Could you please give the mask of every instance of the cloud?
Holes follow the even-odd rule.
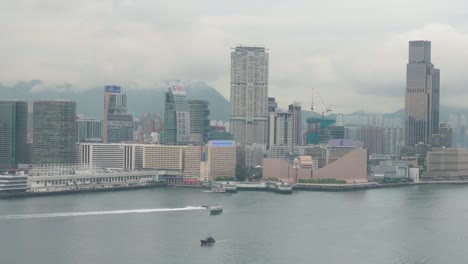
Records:
[[[145,89],[153,88],[168,79],[178,79],[190,81],[206,81],[229,99],[230,61],[230,49],[237,44],[265,45],[270,51],[270,95],[276,97],[283,106],[298,100],[307,108],[310,104],[312,88],[319,90],[327,104],[332,104],[335,112],[351,112],[357,109],[369,111],[393,111],[403,107],[408,41],[414,39],[427,39],[432,41],[432,56],[434,64],[441,69],[442,91],[442,104],[456,104],[466,101],[467,97],[463,89],[467,80],[463,63],[467,57],[468,34],[463,31],[468,25],[465,12],[468,6],[463,0],[428,4],[421,0],[410,2],[400,0],[384,3],[368,0],[345,2],[337,0],[324,1],[269,1],[265,0],[228,2],[211,0],[201,1],[111,0],[93,1],[51,0],[20,0],[0,2],[0,15],[5,23],[1,23],[0,62],[0,82],[12,84],[22,80],[39,79],[44,81],[36,89],[55,89],[77,91],[107,84],[119,84],[127,89],[138,88]]]

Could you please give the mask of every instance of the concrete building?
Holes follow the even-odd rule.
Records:
[[[376,180],[381,180],[384,178],[409,178],[409,164],[407,161],[397,160],[383,160],[379,162],[379,165],[375,165],[371,166],[370,171],[370,177]]]
[[[382,148],[383,154],[397,156],[401,155],[400,154],[400,150],[401,146],[404,141],[404,137],[403,130],[402,128],[383,128],[382,133]]]
[[[77,139],[76,120],[76,102],[72,101],[35,101],[33,104],[33,133],[32,164],[46,164],[51,163],[66,164],[76,163],[76,143]]]
[[[27,155],[27,116],[28,104],[24,101],[0,101],[0,170],[9,170],[16,169],[19,164],[24,164],[28,162]]]
[[[268,69],[269,55],[264,47],[248,47],[238,46],[231,53],[231,84],[230,99],[231,105],[230,116],[230,131],[233,135],[236,142],[243,144],[267,144],[268,108]]]
[[[133,140],[133,117],[131,114],[127,114],[127,97],[125,93],[121,93],[121,86],[106,86],[104,89],[104,122],[103,139],[104,143],[118,143]]]
[[[463,180],[468,179],[468,149],[442,148],[436,148],[438,149],[433,149],[427,153],[427,170],[423,177],[425,179],[431,179],[436,180],[440,179],[445,180]]]
[[[77,142],[103,142],[103,120],[89,119],[80,118],[76,120],[77,124]]]
[[[444,147],[451,148],[453,145],[453,130],[451,126],[449,124],[445,123],[441,123],[439,129],[439,133],[437,134],[433,134],[431,138],[431,142],[430,143],[432,147],[439,148]]]
[[[94,143],[80,143],[78,146],[78,160],[81,165],[90,165],[97,168],[101,168],[121,170],[138,170],[143,168],[143,145],[139,144],[113,143],[112,144]]]
[[[268,158],[280,159],[289,160],[290,158],[293,154],[293,149],[291,146],[285,145],[274,145],[270,147],[268,151]]]
[[[307,145],[314,144],[327,143],[330,138],[328,137],[330,136],[328,132],[327,128],[332,125],[336,123],[334,119],[320,118],[308,118],[307,121],[306,143]],[[344,127],[343,129],[343,135],[344,133]],[[344,136],[340,138],[344,138]]]
[[[181,81],[173,81],[168,89],[165,96],[165,116],[164,120],[163,143],[167,145],[184,145],[190,143],[191,134],[190,110],[185,89]]]
[[[190,116],[190,141],[197,145],[201,145],[207,142],[208,134],[211,130],[209,116],[210,112],[208,107],[210,102],[203,100],[188,100]]]
[[[361,128],[360,137],[360,141],[363,142],[365,148],[368,150],[369,154],[382,154],[383,152],[383,129],[380,127],[363,127]]]
[[[431,41],[409,41],[409,57],[407,67],[407,76],[405,94],[405,142],[408,146],[420,143],[428,144],[432,134],[438,134],[439,124],[439,108],[440,86],[440,69],[435,69],[431,61]]]
[[[254,145],[245,145],[245,166],[248,168],[254,168],[260,166],[262,166],[262,162],[264,157],[264,153],[266,152],[266,146],[257,144],[252,144]]]

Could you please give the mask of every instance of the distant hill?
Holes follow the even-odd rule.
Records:
[[[103,87],[96,87],[80,92],[74,92],[71,88],[66,86],[60,87],[52,87],[46,91],[32,91],[32,88],[44,83],[40,80],[31,80],[29,81],[22,81],[10,86],[0,83],[0,100],[7,100],[12,99],[25,100],[31,102],[35,100],[48,100],[63,99],[76,101],[78,106],[78,114],[83,114],[88,117],[103,118]],[[128,110],[138,118],[145,112],[157,113],[164,117],[164,94],[168,88],[164,87],[156,87],[153,89],[130,89],[123,87],[124,91],[128,97]],[[229,121],[230,108],[229,101],[220,94],[217,90],[202,82],[187,82],[185,85],[189,99],[209,100],[210,119]],[[448,121],[450,114],[464,115],[468,117],[468,108],[456,107],[441,105],[440,114],[440,122]],[[312,117],[320,117],[322,114],[311,111],[303,111],[303,122],[305,123],[307,118]],[[404,108],[395,112],[382,114],[385,117],[397,117],[404,118]],[[351,114],[354,115],[368,115],[373,114],[359,111]],[[328,117],[335,118],[338,114],[331,113]]]
[[[32,91],[33,86],[34,87],[43,83],[39,80],[32,80],[17,83],[11,86],[7,86],[0,83],[0,100],[18,99],[31,102],[35,100],[52,100],[59,99],[72,100],[77,102],[77,110],[78,114],[83,114],[88,117],[103,118],[103,87],[96,87],[80,92],[75,92],[66,87],[60,87],[60,89],[53,89],[45,91]],[[144,113],[148,112],[157,113],[164,117],[164,94],[168,89],[165,87],[158,87],[154,89],[130,89],[123,87],[128,99],[128,112],[133,113],[138,119]],[[198,99],[210,101],[210,119],[229,121],[229,101],[225,98],[215,89],[201,82],[189,83],[185,84],[186,89],[189,99]]]

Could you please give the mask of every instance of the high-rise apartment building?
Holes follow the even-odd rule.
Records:
[[[299,145],[303,145],[303,133],[302,118],[302,114],[301,107],[299,103],[295,103],[288,106],[288,112],[291,113],[293,122],[293,134],[292,141],[293,139],[292,145],[295,146]]]
[[[231,53],[231,89],[230,94],[231,108],[230,131],[233,135],[236,142],[243,144],[267,144],[268,112],[268,67],[269,55],[264,47],[250,47],[238,46]]]
[[[33,133],[32,164],[45,164],[56,163],[54,164],[76,163],[76,144],[77,140],[76,119],[76,102],[72,101],[35,101],[33,104]]]
[[[121,93],[121,87],[117,86],[106,86],[104,89],[104,131],[103,135],[104,143],[116,143],[133,140],[133,117],[131,114],[127,114],[127,97],[125,93]]]
[[[164,120],[163,143],[167,145],[181,145],[190,143],[191,130],[190,115],[190,109],[184,86],[180,81],[173,81],[165,95],[165,116]]]
[[[433,133],[438,135],[439,123],[439,108],[440,86],[440,69],[435,69],[431,61],[431,41],[409,41],[409,60],[407,66],[407,78],[405,96],[405,145],[412,145],[420,143],[428,144]]]
[[[0,101],[0,169],[13,169],[17,168],[18,164],[27,163],[27,111],[28,107],[27,102],[21,101]]]

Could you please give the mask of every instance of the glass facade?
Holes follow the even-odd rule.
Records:
[[[405,144],[410,145],[421,143],[428,144],[432,134],[437,134],[439,126],[439,108],[440,86],[440,70],[434,68],[434,66],[431,62],[431,42],[427,41],[409,41],[409,62],[407,65],[407,81],[405,95]]]
[[[191,137],[191,141],[195,143],[200,144],[207,142],[207,137],[210,130],[210,125],[209,114],[210,112],[208,108],[210,102],[203,100],[189,100],[190,124]]]
[[[0,169],[16,169],[19,164],[27,163],[27,106],[27,102],[21,101],[0,101]]]
[[[53,163],[57,164],[76,163],[76,143],[77,139],[76,118],[76,102],[72,101],[35,101],[33,105],[33,136],[32,159],[32,164],[48,164]]]
[[[190,143],[190,138],[191,134],[190,127],[191,129],[190,116],[190,110],[186,95],[185,90],[181,82],[173,82],[166,93],[165,102],[165,110],[164,133],[163,137],[164,139],[164,144],[169,145],[186,144]]]
[[[118,143],[133,140],[133,115],[127,113],[127,97],[125,93],[121,93],[121,86],[106,86],[104,89],[104,128],[103,139],[104,143]]]

